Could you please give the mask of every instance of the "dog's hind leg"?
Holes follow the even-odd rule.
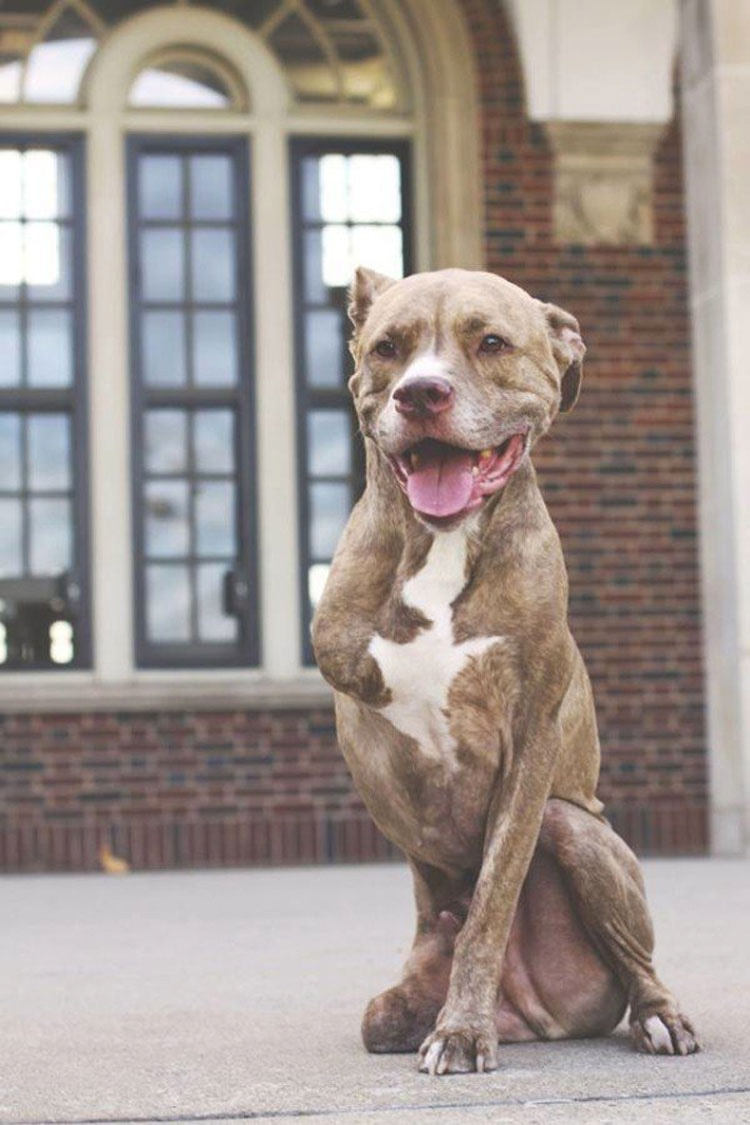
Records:
[[[671,993],[657,977],[652,961],[654,938],[640,868],[636,857],[609,825],[585,810],[565,800],[552,799],[547,802],[538,844],[555,859],[583,924],[602,957],[614,970],[626,991],[630,1010],[630,1026],[635,1045],[639,1050],[654,1054],[691,1054],[699,1048],[689,1020],[681,1014]]]
[[[462,883],[448,879],[444,874],[424,864],[410,861],[413,876],[417,909],[417,932],[399,984],[378,995],[368,1003],[362,1022],[362,1036],[366,1049],[375,1053],[411,1052],[417,1050],[427,1034],[431,1032],[448,990],[455,938],[463,922],[468,901]]]

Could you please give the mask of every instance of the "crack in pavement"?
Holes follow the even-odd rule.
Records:
[[[227,1113],[219,1111],[213,1113],[114,1117],[20,1119],[8,1125],[177,1125],[181,1123],[220,1121],[247,1121],[268,1119],[345,1116],[382,1113],[411,1112],[425,1113],[454,1109],[468,1111],[475,1109],[552,1106],[569,1104],[645,1102],[652,1100],[682,1100],[750,1094],[750,1086],[740,1086],[687,1091],[659,1091],[642,1093],[586,1095],[579,1097],[555,1097],[539,1099],[504,1098],[473,1102],[417,1103],[397,1105],[382,1105],[330,1108],[242,1111]]]

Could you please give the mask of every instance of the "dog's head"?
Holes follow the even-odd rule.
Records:
[[[539,436],[547,430],[559,410],[571,410],[578,396],[584,347],[575,318],[558,307],[538,301],[512,283],[492,274],[454,269],[414,275],[398,282],[360,267],[351,288],[349,314],[355,327],[351,347],[357,369],[349,382],[362,429],[388,459],[399,484],[417,515],[430,524],[451,524],[479,507],[506,484]]]

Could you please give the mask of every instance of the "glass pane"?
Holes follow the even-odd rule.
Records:
[[[184,243],[182,231],[178,230],[155,228],[141,231],[141,261],[143,298],[148,301],[181,301],[185,295],[185,276]]]
[[[138,193],[140,214],[143,219],[179,219],[183,213],[183,194],[182,159],[176,155],[153,154],[140,156],[138,163]]]
[[[0,386],[16,386],[20,383],[21,375],[20,320],[17,311],[0,309]]]
[[[352,278],[357,265],[366,263],[354,261],[351,247],[352,231],[347,225],[330,225],[322,228],[322,278],[324,285],[330,288],[342,287],[348,285]]]
[[[22,551],[22,509],[20,500],[10,499],[0,499],[0,577],[11,577],[18,576],[23,572]]]
[[[327,303],[328,297],[328,292],[323,280],[323,260],[322,231],[318,229],[311,229],[304,232],[303,239],[304,298],[311,303]]]
[[[32,301],[69,300],[72,294],[72,240],[70,228],[53,222],[32,222],[25,225],[25,279],[29,285],[28,294]]]
[[[325,285],[329,287],[341,287],[349,284],[358,265],[366,266],[391,277],[401,277],[403,273],[403,257],[402,232],[399,226],[372,226],[364,225],[349,227],[341,225],[330,225],[322,228],[322,274]]]
[[[49,220],[70,215],[69,159],[67,155],[44,149],[30,149],[23,154],[23,184],[24,214],[28,219]]]
[[[0,418],[0,488],[4,491],[10,491],[21,488],[21,420],[20,415],[12,413],[1,413]]]
[[[156,642],[182,642],[190,640],[191,633],[190,622],[191,595],[188,568],[184,566],[149,565],[146,569],[147,631],[150,640]]]
[[[233,233],[228,229],[193,229],[191,233],[191,260],[193,299],[199,301],[224,302],[233,300],[235,295],[235,258]]]
[[[310,485],[309,491],[310,503],[310,554],[317,559],[327,559],[331,558],[347,519],[350,508],[350,490],[347,484],[320,483]]]
[[[68,416],[60,414],[38,414],[29,416],[27,424],[28,456],[28,472],[29,488],[33,491],[64,490],[70,487],[70,425]]]
[[[376,270],[390,277],[399,278],[403,276],[403,236],[401,228],[397,226],[369,226],[364,225],[352,227],[352,257],[349,276],[351,278],[357,265],[363,265]]]
[[[147,482],[145,489],[146,543],[146,554],[153,558],[170,558],[188,555],[190,546],[189,523],[189,496],[187,481],[160,480]]]
[[[23,217],[36,220],[49,220],[68,216],[70,211],[69,159],[67,154],[47,149],[30,149],[22,152],[16,149],[5,148],[0,150],[0,219],[19,219]]]
[[[189,161],[190,173],[190,212],[193,219],[230,219],[233,213],[232,194],[232,160],[226,155],[208,154],[191,157]]]
[[[375,222],[397,224],[402,218],[400,162],[396,156],[384,154],[362,154],[349,157],[349,207],[351,220],[358,223]]]
[[[11,56],[5,56],[7,61],[0,63],[0,102],[9,103],[18,101],[20,97],[22,66],[21,61]]]
[[[344,374],[344,348],[342,315],[335,309],[307,311],[304,318],[305,366],[308,382],[311,386],[322,387],[340,386],[343,382]]]
[[[303,158],[301,162],[301,206],[303,219],[307,221],[318,221],[321,217],[320,159],[316,156]]]
[[[64,620],[56,620],[49,626],[49,639],[50,643],[49,650],[50,659],[56,664],[67,664],[73,661],[74,655],[74,631],[71,623]]]
[[[202,482],[195,488],[196,553],[201,557],[218,556],[234,557],[235,552],[235,530],[236,518],[234,485],[230,482]]]
[[[71,5],[63,8],[53,25],[46,31],[45,40],[33,47],[28,60],[24,86],[24,99],[31,102],[70,103],[77,99],[80,83],[87,64],[96,47],[91,27]]]
[[[72,316],[68,310],[34,308],[29,310],[27,325],[27,343],[28,383],[32,386],[67,386],[72,382],[73,364]]]
[[[183,410],[154,409],[147,411],[145,421],[145,467],[147,473],[181,473],[187,469],[187,413]]]
[[[351,459],[352,427],[349,413],[341,410],[314,410],[309,412],[307,419],[308,457],[308,470],[311,476],[346,475],[351,471]]]
[[[344,223],[350,218],[349,199],[348,168],[349,158],[341,154],[327,154],[320,158],[320,209],[322,217],[327,223]]]
[[[224,563],[217,564],[201,564],[197,568],[198,629],[200,640],[208,642],[227,642],[236,640],[238,629],[237,619],[225,613],[223,603],[223,582],[228,569]]]
[[[228,386],[236,383],[238,376],[237,331],[236,316],[233,312],[215,311],[200,311],[193,315],[193,376],[195,384],[202,386]]]
[[[330,570],[330,564],[326,563],[317,563],[311,565],[308,569],[308,595],[311,608],[315,609],[321,599]]]
[[[137,77],[130,90],[129,104],[133,106],[159,106],[167,108],[182,108],[186,107],[210,109],[231,108],[232,99],[222,78],[211,67],[187,58],[164,62],[144,70]]]
[[[23,212],[23,166],[24,154],[14,149],[1,149],[0,154],[0,219],[19,219]]]
[[[18,287],[25,275],[25,247],[22,223],[13,221],[0,221],[0,297],[5,300],[12,300],[17,299]]]
[[[61,575],[71,566],[72,522],[70,501],[64,499],[32,499],[29,503],[30,545],[30,571],[36,575]]]
[[[186,323],[185,314],[181,312],[163,312],[144,312],[142,319],[143,380],[147,385],[176,386],[184,385],[186,381]]]
[[[195,466],[198,473],[225,473],[234,471],[234,419],[233,412],[229,410],[198,410],[193,415],[193,433]]]

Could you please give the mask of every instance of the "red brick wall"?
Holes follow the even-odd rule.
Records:
[[[602,795],[614,824],[642,852],[699,851],[705,847],[706,769],[702,715],[692,402],[691,397],[679,126],[670,127],[658,151],[655,181],[656,239],[650,248],[554,247],[551,226],[551,161],[543,130],[526,122],[517,54],[497,0],[462,0],[476,46],[480,70],[488,265],[537,294],[569,308],[579,318],[589,348],[582,397],[574,413],[561,420],[536,453],[542,486],[562,538],[570,573],[572,625],[593,678],[603,745]],[[349,782],[328,712],[246,712],[8,716],[0,720],[0,868],[93,868],[103,842],[141,867],[384,858],[393,852],[372,827]]]
[[[0,717],[0,742],[3,752],[0,828],[0,870],[96,868],[100,848],[106,845],[138,867],[349,860],[390,857],[395,851],[377,833],[352,787],[343,759],[337,748],[332,713],[326,711],[70,714],[39,716],[22,714]]]

